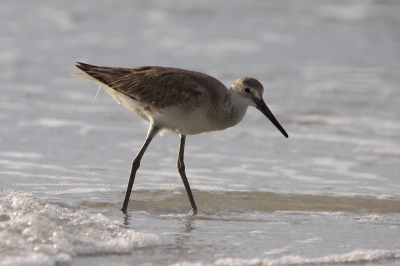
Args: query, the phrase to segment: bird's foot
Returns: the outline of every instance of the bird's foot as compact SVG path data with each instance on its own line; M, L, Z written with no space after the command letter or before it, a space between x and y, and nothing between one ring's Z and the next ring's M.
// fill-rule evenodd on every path
M193 209L192 207L192 209L189 213L189 215L192 215L193 216L197 214L197 209Z

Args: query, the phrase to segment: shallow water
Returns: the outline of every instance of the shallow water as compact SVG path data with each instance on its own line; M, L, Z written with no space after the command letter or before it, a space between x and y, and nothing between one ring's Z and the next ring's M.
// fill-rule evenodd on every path
M400 119L400 49L400 4L396 1L246 1L203 1L199 3L167 1L70 2L52 1L1 3L0 15L0 153L0 265L218 265L356 264L365 265L400 265L400 178ZM114 66L164 65L203 71L216 77L228 86L239 76L254 76L264 84L266 103L289 134L288 140L257 110L250 108L244 120L232 129L187 137L185 157L186 170L199 210L197 217L188 216L190 206L175 166L180 138L170 132L154 139L144 157L137 175L127 216L120 212L132 160L144 140L148 125L114 102L103 90L95 100L96 86L68 74L77 70L73 65L74 61Z

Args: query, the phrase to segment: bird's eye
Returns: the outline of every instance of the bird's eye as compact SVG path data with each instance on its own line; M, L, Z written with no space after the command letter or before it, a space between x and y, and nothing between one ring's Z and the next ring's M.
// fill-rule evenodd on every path
M250 93L251 92L250 88L246 86L245 88L244 86L244 90L246 93Z

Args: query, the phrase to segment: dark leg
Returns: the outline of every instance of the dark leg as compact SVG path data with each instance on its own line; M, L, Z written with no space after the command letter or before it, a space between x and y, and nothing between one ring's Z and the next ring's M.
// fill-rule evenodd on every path
M132 166L129 181L125 198L122 209L121 210L125 213L126 213L128 204L134 181L136 173L140 165L141 158L142 158L145 152L151 141L154 137L160 130L157 126L157 125L151 124L146 139L146 140L138 153L132 163Z
M197 208L188 181L185 173L184 156L184 151L186 135L180 135L181 140L180 145L178 158L177 165L178 170L180 174L186 190L188 196L192 207L192 213L194 216L197 212Z

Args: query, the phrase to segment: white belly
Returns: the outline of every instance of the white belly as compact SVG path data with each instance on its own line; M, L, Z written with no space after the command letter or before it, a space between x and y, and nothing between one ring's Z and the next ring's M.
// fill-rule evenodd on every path
M204 109L200 107L190 111L186 111L185 108L173 107L158 111L149 109L139 102L123 94L117 92L109 87L105 88L103 87L117 102L122 104L138 116L147 121L156 123L164 129L176 133L186 135L191 135L200 133L225 129L227 127L221 127L213 123L212 117L207 117Z
M188 113L184 112L181 110L168 109L150 114L156 123L160 125L167 130L180 134L187 135L199 134L200 133L218 130L222 130L224 128L219 128L214 126L212 118L206 116L206 114L202 108L200 108Z

